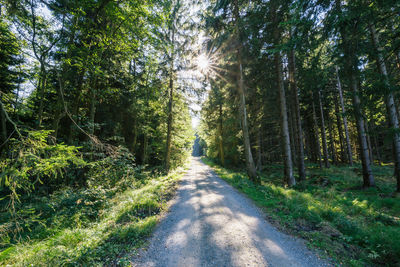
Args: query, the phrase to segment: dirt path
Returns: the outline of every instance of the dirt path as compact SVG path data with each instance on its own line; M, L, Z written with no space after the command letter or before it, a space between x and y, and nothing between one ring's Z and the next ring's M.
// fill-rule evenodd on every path
M140 252L140 256L134 260L136 266L169 266L173 267L180 266L184 267L195 266L298 266L327 266L327 263L321 260L313 253L308 250L304 244L299 240L281 233L268 223L254 204L218 177L208 166L201 162L199 158L193 158L191 168L183 179L169 212L161 222L150 241L148 249Z

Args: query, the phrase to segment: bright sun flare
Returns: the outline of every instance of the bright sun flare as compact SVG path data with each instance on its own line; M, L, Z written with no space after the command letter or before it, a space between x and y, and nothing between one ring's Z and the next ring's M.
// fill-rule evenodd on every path
M197 67L198 67L200 71L204 72L207 71L210 66L210 62L206 55L202 54L197 58Z

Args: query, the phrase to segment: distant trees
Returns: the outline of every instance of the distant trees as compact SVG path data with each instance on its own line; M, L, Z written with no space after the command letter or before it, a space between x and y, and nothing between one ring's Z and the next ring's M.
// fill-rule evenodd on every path
M208 45L211 54L216 53L218 60L213 83L222 93L224 109L238 112L229 116L226 111L222 124L225 147L237 146L224 152L225 162L245 162L249 171L246 144L246 134L232 123L236 121L242 128L240 93L236 94L230 89L235 83L233 76L243 74L249 130L250 152L256 153L261 165L270 162L283 162L285 181L289 186L295 184L293 172L295 161L299 180L306 179L305 161L322 164L321 156L325 167L338 163L353 165L353 158L362 165L363 187L375 186L375 182L371 167L374 158L395 164L395 175L399 181L398 139L399 115L398 87L400 80L398 37L398 17L400 6L396 3L374 3L366 1L289 1L285 2L273 1L211 1L208 10L204 12L207 21L205 28L211 40ZM209 156L213 156L218 147L217 131L212 131L212 118L218 118L218 106L208 106L217 95L211 92L204 108L202 124L203 136L207 143ZM243 66L238 71L230 66L236 62L234 49L235 27L240 28L241 57L239 63ZM240 16L240 24L232 23ZM240 7L236 16L234 12L236 6ZM244 148L239 142L239 138L243 138Z

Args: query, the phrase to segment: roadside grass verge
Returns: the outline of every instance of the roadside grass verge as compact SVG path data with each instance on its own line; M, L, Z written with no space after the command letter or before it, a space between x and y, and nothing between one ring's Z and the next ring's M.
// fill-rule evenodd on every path
M149 172L144 179L132 178L132 184L125 190L118 192L95 188L80 190L74 190L70 188L65 188L47 197L37 197L29 200L23 210L31 210L35 212L25 215L32 220L29 228L21 236L19 241L8 240L7 229L13 228L6 213L0 213L0 246L0 266L25 266L130 266L131 252L143 245L158 222L158 214L166 208L166 203L173 195L179 180L185 171L182 167L165 176L151 176Z
M212 167L218 175L240 191L244 193L263 209L270 222L285 232L299 236L307 240L309 245L323 251L338 264L349 266L368 266L372 265L393 266L400 266L400 199L394 196L395 184L392 167L388 166L379 167L375 166L373 171L376 177L377 187L364 190L360 188L361 183L360 166L352 167L332 167L328 169L320 169L312 164L308 166L308 179L292 188L283 187L283 167L279 165L273 165L265 166L261 174L262 185L257 186L250 182L243 170L232 170L221 167L208 158L203 158L204 162Z

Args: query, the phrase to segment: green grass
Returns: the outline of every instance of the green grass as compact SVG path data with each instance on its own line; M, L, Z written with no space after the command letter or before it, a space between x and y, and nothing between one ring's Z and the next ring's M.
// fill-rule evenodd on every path
M299 183L293 189L283 186L283 168L279 165L272 165L266 166L261 174L262 185L256 186L248 180L246 174L238 170L230 170L219 166L209 159L203 158L204 162L213 167L218 175L252 199L264 210L270 221L280 229L308 240L309 245L323 251L336 262L349 266L381 265L386 266L400 266L400 199L395 197L393 193L395 189L395 180L392 176L393 172L391 166L374 167L377 187L364 190L360 189L361 182L360 167L334 167L320 170L317 166L309 165L307 181Z
M0 229L0 265L25 266L98 266L108 265L130 266L129 259L134 251L145 243L158 221L158 215L166 206L166 201L172 196L178 182L185 170L181 168L166 176L157 176L139 180L135 179L127 190L120 192L108 191L100 188L81 190L77 191L70 188L66 188L55 193L49 197L40 197L32 198L23 206L24 210L32 210L32 212L27 212L26 216L29 226L24 228L19 240L11 238L11 230L15 227L5 213L0 214L0 221L2 225Z

